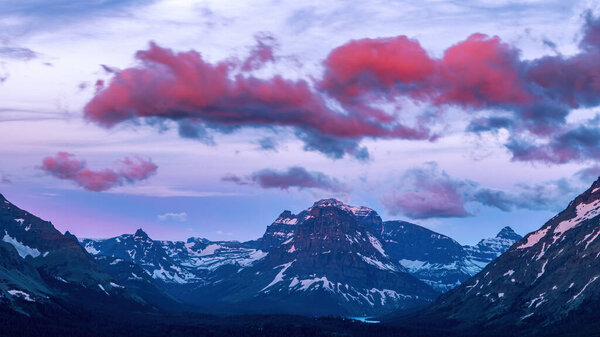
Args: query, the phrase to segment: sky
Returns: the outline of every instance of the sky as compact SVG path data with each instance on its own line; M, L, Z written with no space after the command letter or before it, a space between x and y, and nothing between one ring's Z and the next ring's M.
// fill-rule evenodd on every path
M334 197L349 204L372 207L386 220L400 219L416 223L470 245L495 234L506 225L523 235L538 228L600 176L600 5L595 1L360 1L349 6L347 1L171 1L116 0L73 1L10 0L0 5L0 193L19 206L80 237L105 238L144 229L152 238L178 240L197 235L213 240L248 240L257 238L284 209L299 212L319 199Z

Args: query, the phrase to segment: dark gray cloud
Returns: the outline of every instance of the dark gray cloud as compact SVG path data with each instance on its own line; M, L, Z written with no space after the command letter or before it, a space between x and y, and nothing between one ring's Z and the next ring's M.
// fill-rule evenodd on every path
M0 184L12 184L12 180L10 176L5 174L0 174Z
M600 177L600 166L598 165L594 165L578 171L575 175L581 180L585 183L590 183L596 180Z
M21 36L35 31L46 30L57 27L69 25L80 21L87 20L93 17L102 16L112 17L119 16L128 16L133 15L127 11L133 7L146 5L157 1L154 0L95 0L87 1L65 0L46 1L42 0L5 0L0 2L0 18L5 17L16 17L20 19L18 24L4 25L0 22L0 28L3 28L5 34L9 34L12 36Z
M465 217L473 215L467 208L467 204L474 203L508 212L518 209L539 210L557 210L565 204L578 190L574 185L565 179L550 181L539 184L519 184L510 192L482 187L472 181L454 178L449 175L434 162L429 162L420 167L410 169L405 172L397 186L382 198L382 203L391 214L403 214L415 219L454 217Z
M505 145L513 153L513 160L520 161L538 161L550 163L566 163L572 161L584 161L592 159L596 160L600 159L600 128L595 126L580 126L562 133L555 134L546 144L539 145L533 144L528 140L513 139Z
M555 210L563 207L568 197L576 193L578 190L572 183L565 179L549 181L539 184L518 184L515 192L507 192L485 188L481 188L475 191L472 198L473 201L489 207L494 207L506 212L518 209L541 210Z
M283 190L287 190L291 188L306 189L318 189L338 193L345 193L349 191L348 186L329 176L321 172L313 171L309 171L302 167L296 166L281 171L270 169L264 169L253 173L248 177L243 178L235 175L227 175L222 178L223 181L231 182L240 185L249 185L254 184L264 188L275 188Z
M15 60L27 61L40 57L39 53L36 52L28 48L19 47L15 46L0 46L0 58L12 59Z
M264 137L260 139L259 138L258 143L260 149L265 150L277 151L278 142L274 137Z

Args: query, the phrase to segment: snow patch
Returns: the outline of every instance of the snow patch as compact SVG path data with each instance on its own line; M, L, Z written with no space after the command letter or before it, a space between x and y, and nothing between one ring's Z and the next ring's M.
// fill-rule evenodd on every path
M202 256L213 255L216 251L217 250L221 248L221 246L217 244L210 244L197 255Z
M597 280L600 276L594 276L593 278L589 280L583 288L575 295L573 297L569 302L570 302L578 298L586 289L589 285Z
M379 240L370 234L368 234L368 237L371 244L374 248L380 252L383 256L387 257L387 255L384 250Z
M562 221L554 230L554 243L560 238L562 234L571 229L575 227L579 224L584 221L595 217L600 214L600 199L588 204L581 203L576 206L576 216L570 219Z
M30 294L20 290L8 290L8 292L11 296L15 296L23 298L25 301L34 302L35 302L35 300L31 298Z
M102 291L108 295L109 295L109 294L101 284L98 284L98 286Z
M523 249L531 247L538 243L544 236L546 236L549 227L542 229L532 233L528 236L527 237L527 242L515 248L518 249Z
M110 282L110 284L112 287L119 288L125 288L125 287L120 285L113 282Z
M282 281L285 271L297 260L292 261L276 267L275 268L283 267L278 273L275 277L272 282L258 292L262 292L277 283Z
M97 255L101 252L95 248L93 244L95 244L92 242L87 242L84 248L89 254L93 255Z
M382 270L384 270L397 271L397 270L396 266L392 265L393 264L384 263L376 259L361 255L360 253L357 253L362 259L365 262L369 264L373 265Z
M8 235L8 234L5 230L5 236L3 237L3 241L13 245L21 257L24 258L29 255L33 257L34 258L38 257L41 253L38 249L32 248L18 241L14 238Z

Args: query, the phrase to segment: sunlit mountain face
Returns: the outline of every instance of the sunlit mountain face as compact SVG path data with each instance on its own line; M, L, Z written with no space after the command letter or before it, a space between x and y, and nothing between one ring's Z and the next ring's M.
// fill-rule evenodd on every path
M593 315L597 308L597 203L600 150L600 7L594 1L407 1L251 2L138 0L73 1L8 0L0 3L0 327L0 335L15 336L222 336L352 336L545 335L594 335L599 328Z

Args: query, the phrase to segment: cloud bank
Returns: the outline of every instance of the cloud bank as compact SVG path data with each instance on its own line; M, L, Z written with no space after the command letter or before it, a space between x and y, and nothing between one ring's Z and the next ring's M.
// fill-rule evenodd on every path
M280 75L264 78L253 77L252 71L277 60L274 50L277 42L267 34L257 36L257 43L246 60L229 59L214 63L207 62L197 51L177 52L150 42L150 48L136 52L137 66L118 71L107 85L101 84L95 96L85 107L86 119L108 128L130 121L143 120L152 123L168 120L177 123L181 136L211 142L210 132L228 132L240 128L290 128L308 151L318 151L332 158L340 158L347 155L363 160L370 158L367 149L359 144L364 139L402 139L435 141L440 135L432 131L448 107L460 107L470 122L467 131L476 133L506 129L511 133L505 147L516 161L533 161L555 163L600 159L600 125L567 125L566 118L572 109L597 107L600 100L600 20L587 13L577 54L569 56L547 56L532 60L521 59L519 50L497 37L476 33L446 49L440 58L430 56L417 40L403 36L354 40L332 50L323 62L323 75L309 80L289 80ZM401 102L407 99L418 105L434 109L403 109Z

